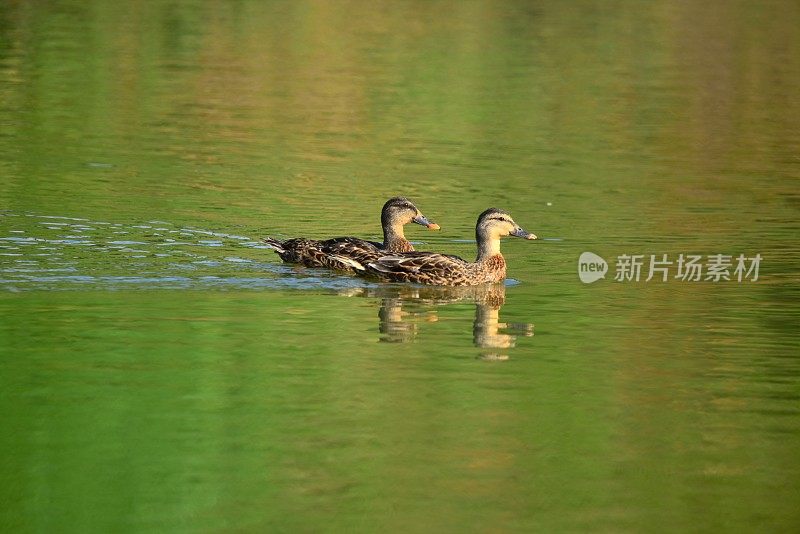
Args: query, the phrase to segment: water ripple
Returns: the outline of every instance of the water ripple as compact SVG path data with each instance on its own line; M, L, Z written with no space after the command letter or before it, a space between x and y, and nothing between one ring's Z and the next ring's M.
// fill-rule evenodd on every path
M97 221L81 218L46 215L4 213L0 221L0 257L0 271L5 275L0 281L0 290L12 291L31 290L62 290L94 288L103 290L180 288L185 289L293 289L335 291L346 289L371 287L370 283L358 279L340 276L325 270L296 268L271 261L273 255L263 253L270 248L254 237L201 228L180 227L166 221L150 221L146 224ZM80 234L85 231L92 231L92 240ZM168 274L177 271L188 274Z

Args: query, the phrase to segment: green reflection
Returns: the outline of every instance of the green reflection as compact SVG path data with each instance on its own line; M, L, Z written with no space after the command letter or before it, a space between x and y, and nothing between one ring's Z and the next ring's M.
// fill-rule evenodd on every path
M741 4L590 2L149 2L6 2L0 10L0 387L0 529L11 531L333 531L796 530L800 433L797 405L798 232L797 149L800 144L800 12L793 1ZM380 204L395 193L412 197L443 226L416 248L471 256L475 215L492 205L511 211L523 226L552 242L503 244L512 279L501 307L471 295L464 298L342 282L333 275L280 267L271 252L244 245L262 235L377 236ZM615 283L579 284L574 262L587 249L607 258L620 254L763 254L762 277L757 284ZM49 225L40 216L74 217L90 229ZM244 236L245 240L181 233L187 227ZM58 243L73 234L91 244ZM5 238L33 238L29 246Z

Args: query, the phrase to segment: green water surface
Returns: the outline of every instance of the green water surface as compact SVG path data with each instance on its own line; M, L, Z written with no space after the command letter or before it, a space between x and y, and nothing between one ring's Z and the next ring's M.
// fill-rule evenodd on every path
M50 2L0 1L0 532L797 532L800 527L800 221L800 6L795 2L527 2L483 1L337 2L183 1L129 2L59 0ZM387 197L408 195L443 230L405 229L417 248L474 257L474 218L490 205L505 209L540 241L503 240L510 278L504 285L463 292L393 285L282 264L261 237L380 237L379 210ZM762 257L758 278L689 281L646 279L651 254ZM588 250L609 261L606 278L586 285L578 279L578 256ZM622 254L644 256L640 281L614 281L616 260Z

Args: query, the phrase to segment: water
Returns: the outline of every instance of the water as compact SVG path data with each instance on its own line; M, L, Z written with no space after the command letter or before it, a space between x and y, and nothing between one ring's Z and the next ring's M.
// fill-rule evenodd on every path
M197 2L127 4L59 1L45 4L7 3L0 10L0 418L0 528L5 531L721 531L796 531L800 525L800 364L798 345L800 162L800 10L793 1L751 4L500 2L325 3ZM474 219L485 207L502 207L541 241L504 240L510 278L504 285L464 291L393 285L280 264L261 236L379 236L379 206L396 193L410 196L443 231L406 228L419 249L474 256ZM614 282L615 260L622 254L699 255L762 256L758 281L667 281L631 282ZM594 251L611 264L605 279L586 286L577 279L577 258Z

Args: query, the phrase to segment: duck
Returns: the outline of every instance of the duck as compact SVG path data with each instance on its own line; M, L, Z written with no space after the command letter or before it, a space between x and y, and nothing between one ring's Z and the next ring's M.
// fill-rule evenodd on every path
M391 282L406 282L429 285L456 286L470 286L499 282L506 278L506 262L500 251L500 238L508 235L530 240L538 239L536 235L523 230L506 211L496 208L489 208L480 214L476 222L477 258L473 263L457 256L430 252L406 252L384 255L366 262L355 269L356 273Z
M440 230L439 225L427 219L415 205L407 197L397 196L386 201L381 212L381 221L383 232L383 242L375 242L353 237L340 237L324 240L307 239L302 237L283 240L267 237L263 241L272 247L284 262L301 264L307 267L324 267L351 273L359 269L363 269L363 265L390 253L400 253L413 252L415 247L404 236L404 226L412 222L426 227L431 230Z

